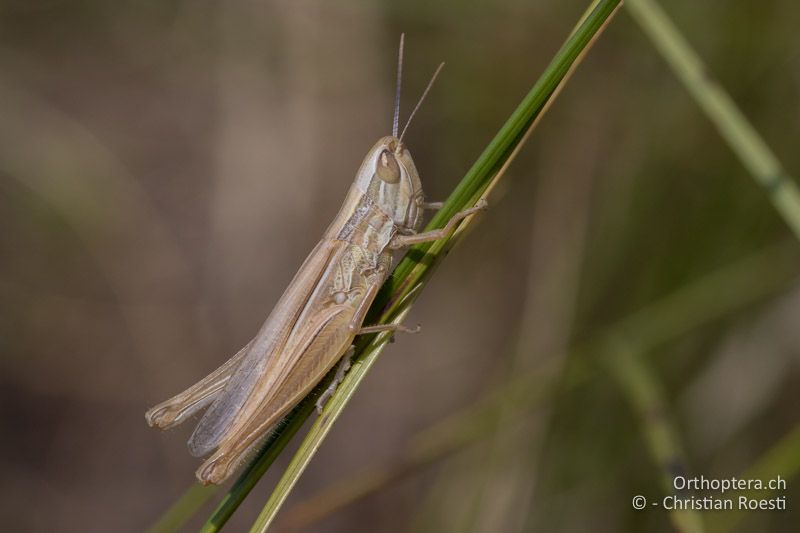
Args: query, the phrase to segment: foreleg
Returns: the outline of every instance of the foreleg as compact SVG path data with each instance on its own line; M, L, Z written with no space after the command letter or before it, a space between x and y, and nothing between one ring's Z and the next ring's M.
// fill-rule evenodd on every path
M465 218L475 213L486 209L488 205L485 199L481 199L474 207L466 209L455 214L447 223L443 228L413 235L405 235L399 234L395 235L389 245L393 249L397 249L416 244L434 241L448 236L455 228L456 224Z

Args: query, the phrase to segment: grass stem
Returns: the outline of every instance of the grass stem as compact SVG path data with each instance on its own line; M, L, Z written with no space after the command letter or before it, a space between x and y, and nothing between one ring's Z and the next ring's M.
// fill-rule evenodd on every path
M654 0L625 0L628 10L689 92L748 171L766 193L780 215L796 237L800 240L800 189L794 179L787 174L777 157L740 110L727 92L711 75L701 59L658 3Z

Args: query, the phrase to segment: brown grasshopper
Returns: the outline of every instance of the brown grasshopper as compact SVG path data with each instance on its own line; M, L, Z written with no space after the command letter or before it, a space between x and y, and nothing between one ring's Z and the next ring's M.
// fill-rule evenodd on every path
M408 125L427 94L443 64L437 69L399 136L398 125L403 49L403 39L401 35L392 136L382 137L366 155L340 211L303 264L253 340L219 368L186 390L149 410L145 417L150 426L166 429L181 423L202 409L208 407L188 442L190 453L197 457L210 455L197 471L197 477L203 484L224 482L263 440L274 426L341 360L335 380L317 401L317 408L320 412L349 367L352 343L356 335L389 331L414 332L399 324L363 325L366 313L390 271L393 251L418 243L428 242L446 237L462 219L486 207L484 201L453 216L443 228L418 234L425 209L438 209L442 204L425 203L420 179L410 154L402 140Z

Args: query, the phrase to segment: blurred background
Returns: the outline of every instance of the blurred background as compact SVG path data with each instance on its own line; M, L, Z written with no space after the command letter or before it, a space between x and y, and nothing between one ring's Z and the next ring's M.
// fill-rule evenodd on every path
M444 199L543 70L587 5L584 1L408 2L83 2L6 0L0 7L0 515L5 528L16 531L142 531L192 484L197 464L184 447L193 423L162 434L145 426L144 411L210 372L251 338L337 210L367 149L390 131L397 41L406 32L403 118L440 60L448 64L408 133L408 143L431 201ZM492 198L491 210L438 270L407 321L423 325L421 334L401 337L385 351L290 497L276 531L673 531L681 520L660 509L632 511L631 497L661 498L671 473L730 479L771 464L788 482L788 506L797 505L798 409L800 402L800 247L767 199L623 8L576 72ZM790 172L800 170L800 39L800 8L791 0L673 1L665 7ZM702 513L709 530L790 531L797 525L797 512ZM230 531L246 530L258 514L288 457L286 453L230 520ZM353 485L365 471L387 474L354 503L324 506L326 488ZM196 531L219 500L220 491L185 528Z

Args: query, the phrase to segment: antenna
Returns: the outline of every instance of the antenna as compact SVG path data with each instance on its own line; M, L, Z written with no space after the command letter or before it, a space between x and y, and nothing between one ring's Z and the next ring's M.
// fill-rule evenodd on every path
M404 33L401 32L398 56L396 83L396 89L394 111L392 133L393 137L397 137L399 124L400 101L401 93L402 72L404 41Z
M431 78L427 86L413 110L410 115L402 131L398 140L401 142L411 121L424 100L436 79L442 68L444 67L445 63L441 62L434 73Z

